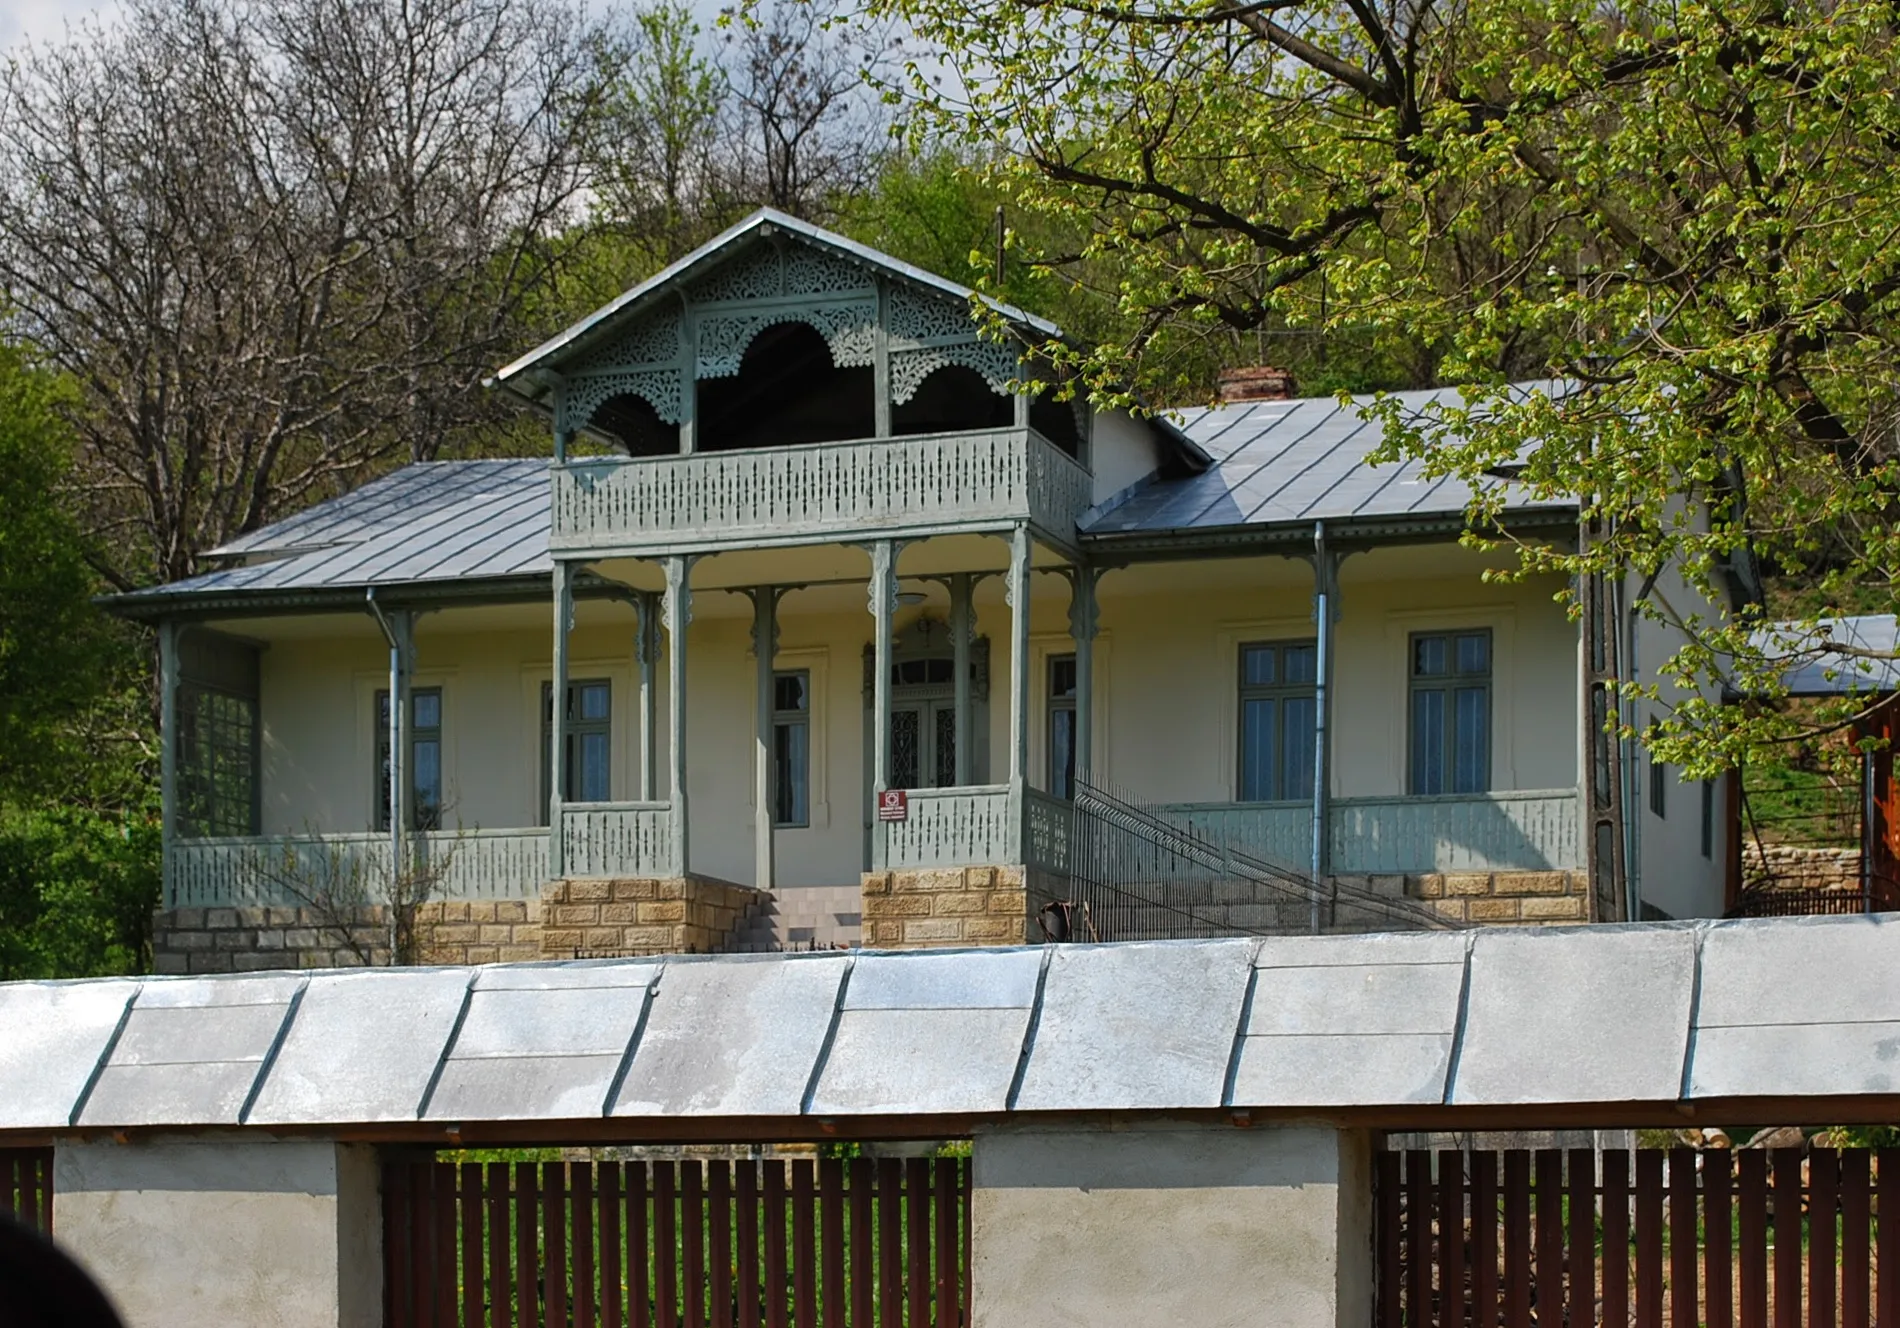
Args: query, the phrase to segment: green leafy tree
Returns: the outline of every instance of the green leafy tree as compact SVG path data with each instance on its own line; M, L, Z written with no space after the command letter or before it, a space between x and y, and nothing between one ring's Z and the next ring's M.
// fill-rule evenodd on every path
M1803 585L1806 620L1844 606L1892 610L1900 560L1895 504L1900 477L1900 245L1900 103L1892 95L1897 19L1885 3L1766 0L1688 7L1633 0L1468 0L1462 4L1303 0L965 5L962 0L873 0L875 14L904 19L938 60L913 72L916 136L997 155L996 182L1018 214L1051 218L1083 238L1069 262L1112 270L1121 330L1089 350L1051 349L1111 400L1130 382L1165 400L1197 387L1195 347L1211 338L1286 328L1350 336L1418 381L1466 385L1464 405L1410 419L1386 403L1392 450L1423 456L1434 470L1485 482L1476 525L1493 531L1503 486L1485 475L1507 464L1519 495L1580 500L1599 535L1583 549L1525 548L1525 567L1644 578L1673 563L1706 595L1721 595L1724 569L1750 548L1769 573ZM1772 699L1776 671L1749 638L1749 627L1652 588L1638 607L1688 632L1669 672L1707 698L1676 701L1651 745L1695 774L1840 722L1853 703L1817 712L1718 704L1720 685ZM1566 392L1512 392L1510 380L1563 375Z
M0 807L0 980L73 977L144 971L149 959L150 919L159 894L159 831L153 818L111 816L82 809L27 811Z

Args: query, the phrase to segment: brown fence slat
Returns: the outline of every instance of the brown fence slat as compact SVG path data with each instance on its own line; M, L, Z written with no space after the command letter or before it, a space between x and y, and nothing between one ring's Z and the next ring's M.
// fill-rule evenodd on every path
M653 1225L650 1210L651 1174L648 1164L636 1162L628 1167L625 1174L629 1317L632 1328L651 1328L653 1318L652 1307L653 1272L649 1254Z
M1514 1149L1504 1153L1504 1200L1506 1264L1506 1328L1528 1328L1531 1323L1531 1283L1530 1156L1527 1151Z
M414 1255L410 1232L411 1174L407 1166L391 1165L385 1168L383 1188L383 1214L385 1253L384 1311L387 1328L407 1328L409 1317L410 1283L414 1275ZM0 1157L0 1195L11 1203L15 1181L9 1162Z
M433 1322L440 1328L455 1328L458 1321L458 1218L457 1169L452 1165L431 1163L435 1191L434 1209L436 1272Z
M1409 1328L1428 1328L1432 1323L1432 1278L1430 1154L1423 1150L1408 1150L1405 1156L1404 1197L1406 1280L1406 1323Z
M1376 1208L1375 1253L1377 1272L1375 1287L1375 1320L1378 1328L1401 1328L1402 1312L1401 1275L1401 1157L1397 1152L1381 1151L1374 1157L1375 1204Z
M824 1158L819 1165L818 1180L823 1289L823 1322L826 1328L845 1328L848 1299L844 1276L845 1248L843 1162L836 1158Z
M794 1159L791 1176L793 1311L796 1328L816 1328L817 1310L816 1282L818 1273L815 1231L815 1187L813 1162L809 1159Z
M1808 1203L1808 1328L1835 1328L1836 1278L1838 1273L1837 1236L1839 1154L1832 1149L1815 1149L1809 1154Z
M769 1160L764 1164L763 1215L765 1290L765 1328L786 1328L787 1298L787 1238L788 1200L785 1165L782 1160Z
M1876 1293L1877 1328L1900 1328L1900 1222L1883 1221L1878 1223L1876 1239L1877 1282ZM1900 1149L1882 1148L1875 1152L1874 1194L1878 1213L1888 1218L1900 1212Z
M1499 1321L1498 1158L1496 1152L1481 1151L1472 1153L1470 1185L1471 1225L1472 1303L1471 1322L1474 1328L1497 1328Z
M1771 1149L1773 1212L1775 1239L1773 1310L1775 1328L1801 1328L1802 1289L1802 1151L1798 1148Z
M569 1328L568 1285L568 1228L567 1163L551 1162L542 1166L544 1275L543 1280L543 1315L547 1328Z
M19 1212L17 1197L21 1189L21 1169L24 1164L24 1158L20 1152L12 1150L0 1150L0 1216L16 1217Z
M1841 1287L1840 1304L1842 1323L1858 1328L1869 1323L1872 1304L1870 1280L1871 1262L1871 1178L1868 1149L1852 1149L1843 1151L1839 1173L1842 1236L1840 1257Z
M1597 1158L1594 1150L1572 1149L1568 1154L1567 1209L1567 1274L1566 1322L1575 1325L1593 1324L1596 1314L1596 1182Z
M482 1166L478 1163L463 1163L459 1170L459 1210L462 1303L461 1324L466 1328L479 1328L483 1321L485 1253L484 1240Z
M1697 1152L1685 1146L1670 1150L1668 1158L1668 1190L1670 1246L1669 1302L1670 1320L1673 1328L1699 1328L1698 1271Z
M1646 1149L1636 1153L1635 1249L1636 1273L1635 1321L1639 1328L1661 1328L1663 1320L1663 1286L1662 1153Z
M599 1274L601 1290L600 1313L602 1328L624 1328L623 1297L625 1281L622 1233L622 1216L624 1163L604 1162L599 1165L597 1172L598 1229L600 1241Z
M1626 1150L1604 1150L1601 1158L1602 1286L1602 1323L1605 1328L1628 1328L1630 1318L1631 1226L1630 1153Z
M946 1327L958 1323L960 1296L956 1247L956 1203L958 1162L951 1158L939 1158L932 1181L935 1276L932 1323Z
M684 1309L683 1320L687 1328L706 1328L705 1295L705 1220L702 1164L696 1160L685 1160L680 1165L680 1223L683 1264L681 1287Z
M869 1328L873 1321L875 1271L873 1237L874 1176L871 1161L861 1157L852 1160L849 1167L848 1190L850 1217L848 1234L851 1302L851 1328Z
M596 1270L595 1228L597 1211L595 1195L595 1168L591 1162L573 1165L569 1174L572 1211L573 1328L597 1328L598 1282Z
M751 1159L738 1164L736 1184L736 1275L738 1322L741 1328L758 1328L761 1304L759 1253L759 1164Z
M906 1159L904 1194L906 1245L906 1285L909 1317L908 1324L922 1326L928 1322L929 1268L929 1160L925 1158Z
M1449 1322L1455 1315L1461 1322L1462 1316L1455 1307L1462 1306L1466 1295L1464 1200L1464 1156L1460 1150L1440 1150L1438 1157L1437 1217L1438 1247L1438 1323Z
M708 1261L711 1277L711 1323L714 1328L732 1328L733 1322L732 1179L730 1162L716 1159L708 1165Z
M1740 1328L1767 1328L1767 1271L1768 1261L1766 1227L1767 1193L1767 1156L1762 1151L1744 1149L1737 1152L1737 1250L1738 1286L1737 1309Z
M408 1164L411 1189L410 1226L415 1275L411 1279L408 1321L417 1328L431 1328L434 1322L436 1285L439 1277L437 1242L439 1228L435 1220L435 1169L431 1163L418 1161Z
M534 1328L541 1323L539 1313L540 1298L537 1278L539 1266L539 1180L537 1163L517 1162L514 1167L513 1188L515 1227L515 1324L520 1328Z
M509 1168L505 1162L489 1162L484 1169L483 1195L488 1236L488 1260L485 1294L487 1305L487 1328L510 1328L514 1321L511 1293L511 1247L509 1216Z
M897 1158L878 1159L876 1200L877 1205L878 1323L882 1325L898 1325L902 1313L900 1259L901 1227L901 1163Z
M1705 1317L1707 1328L1734 1328L1734 1260L1732 1236L1732 1171L1733 1155L1728 1149L1710 1149L1702 1154L1702 1186L1703 1190Z
M1540 1149L1535 1152L1535 1244L1534 1291L1539 1324L1560 1322L1563 1303L1564 1232L1563 1225L1562 1152L1554 1149Z
M971 1324L971 1302L973 1278L972 1270L973 1264L971 1248L971 1196L973 1185L973 1161L963 1167L961 1172L960 1205L963 1217L962 1302L962 1324Z
M678 1217L677 1209L678 1171L676 1164L668 1160L649 1163L652 1194L652 1219L655 1319L658 1328L679 1328L679 1306Z

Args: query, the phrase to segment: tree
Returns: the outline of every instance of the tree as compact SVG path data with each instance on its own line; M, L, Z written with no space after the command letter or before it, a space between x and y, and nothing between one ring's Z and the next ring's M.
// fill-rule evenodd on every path
M1392 447L1471 480L1509 464L1518 493L1580 500L1599 536L1582 549L1525 548L1525 567L1642 578L1671 562L1712 593L1721 567L1750 548L1772 574L1810 587L1805 609L1892 608L1900 576L1895 429L1900 420L1899 104L1890 95L1897 37L1892 7L1863 1L1752 0L1716 7L1574 0L1159 2L964 6L959 0L876 0L875 13L905 19L948 66L947 78L914 77L918 136L949 136L1004 155L997 179L1019 211L1059 218L1086 238L1067 258L1116 270L1121 332L1067 359L1109 400L1128 382L1174 391L1189 385L1173 368L1199 339L1274 326L1352 331L1395 353L1423 354L1421 378L1468 386L1464 405L1410 420L1385 403ZM1840 707L1805 721L1774 705L1720 706L1720 687L1772 698L1777 681L1745 618L1720 622L1652 591L1641 611L1682 624L1693 640L1669 665L1678 680L1703 684L1707 700L1684 701L1651 737L1658 756L1706 774L1751 750L1841 721ZM1511 392L1511 378L1564 375L1564 392ZM1472 516L1491 531L1502 487L1490 481Z
M400 459L421 460L480 442L500 409L476 388L501 355L523 343L526 303L556 276L583 183L581 142L592 123L594 33L559 0L134 0L108 25L84 24L66 45L23 51L0 84L0 287L17 305L22 326L77 387L67 417L77 436L83 505L101 534L100 569L119 587L191 574L200 553Z

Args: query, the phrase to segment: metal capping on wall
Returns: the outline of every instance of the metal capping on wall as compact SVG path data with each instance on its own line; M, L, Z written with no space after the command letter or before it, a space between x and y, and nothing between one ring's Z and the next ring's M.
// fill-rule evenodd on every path
M1900 1094L1900 921L1843 917L1674 924L926 952L699 957L522 965L0 984L0 1130L222 1125L357 1126L404 1122L923 1116L977 1117L1040 1112L1668 1103L1704 1099Z

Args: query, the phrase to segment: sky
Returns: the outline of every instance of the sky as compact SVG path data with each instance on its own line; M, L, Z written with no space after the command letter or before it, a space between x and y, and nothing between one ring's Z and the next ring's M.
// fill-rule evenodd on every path
M66 23L91 13L108 11L111 0L0 0L0 49L13 46L25 36L37 41L57 40L62 34Z

